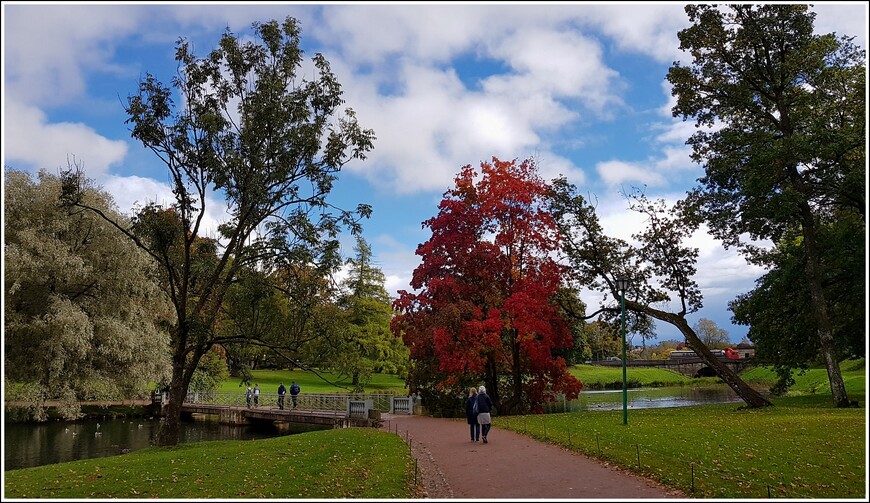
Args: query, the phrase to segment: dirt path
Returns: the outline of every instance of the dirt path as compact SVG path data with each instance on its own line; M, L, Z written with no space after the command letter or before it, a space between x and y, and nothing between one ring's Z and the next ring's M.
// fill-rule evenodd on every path
M489 444L471 443L467 424L462 420L433 418L424 416L384 415L382 429L396 432L410 443L412 453L417 462L424 498L437 499L457 498L514 499L520 498L539 499L619 499L686 498L682 494L635 475L621 471L585 456L506 430L493 427L488 436Z

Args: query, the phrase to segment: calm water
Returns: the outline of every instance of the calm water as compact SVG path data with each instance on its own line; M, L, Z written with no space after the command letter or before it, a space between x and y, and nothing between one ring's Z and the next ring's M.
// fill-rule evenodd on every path
M11 423L4 424L4 470L9 470L84 459L119 455L149 447L159 428L159 421L140 418L118 418L114 419L84 420L69 422L57 421L39 424ZM214 440L245 440L266 438L320 429L324 427L290 423L292 426L258 428L253 426L236 426L222 425L213 420L199 420L191 422L181 422L180 443Z
M657 408L676 407L720 403L743 402L729 387L723 385L700 388L692 387L672 387L627 389L627 409ZM570 411L621 410L623 406L623 393L621 389L617 390L583 391L577 400L555 404L547 411L552 412Z

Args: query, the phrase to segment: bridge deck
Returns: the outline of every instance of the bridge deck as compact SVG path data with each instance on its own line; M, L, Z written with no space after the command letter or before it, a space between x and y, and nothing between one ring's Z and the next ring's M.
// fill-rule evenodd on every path
M195 404L183 403L182 408L182 413L192 413L218 415L225 417L235 416L249 420L261 420L279 422L287 422L341 426L375 426L378 420L360 417L346 417L346 412L333 410L280 409L276 407L253 407L205 404Z

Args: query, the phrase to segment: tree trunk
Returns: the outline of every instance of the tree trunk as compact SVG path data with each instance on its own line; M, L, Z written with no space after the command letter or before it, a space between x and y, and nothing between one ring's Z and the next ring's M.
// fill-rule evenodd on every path
M626 305L631 309L638 312L642 312L654 318L671 324L680 330L687 340L691 347L707 365L714 369L718 375L746 404L750 408L759 408L773 405L757 391L744 382L737 374L715 357L694 332L682 316L657 310L635 302L626 300Z
M179 360L178 356L174 356L172 375L169 392L169 402L165 414L164 419L161 423L156 438L156 446L174 446L178 444L179 436L181 409L186 397L186 386L184 382L184 374L183 359Z
M723 363L715 356L710 351L684 321L685 327L679 327L688 340L691 347L701 358L707 365L714 369L719 377L751 408L759 408L773 405L765 398L757 391L751 387L744 381L729 367Z
M824 293L821 284L820 262L817 247L815 229L815 222L812 215L812 211L808 204L801 204L802 228L806 253L806 273L814 314L817 324L817 330L820 343L820 350L825 362L834 403L835 407L849 407L850 405L835 350L830 318Z
M511 335L512 376L512 388L510 397L502 412L503 415L513 414L523 410L522 398L523 394L523 384L521 368L521 351L520 342L517 340L518 336L518 330L512 328Z
M498 374L495 363L492 356L489 356L486 366L486 373L484 378L484 382L487 390L487 394L496 406L501 407L501 401L500 394L497 383L498 383Z

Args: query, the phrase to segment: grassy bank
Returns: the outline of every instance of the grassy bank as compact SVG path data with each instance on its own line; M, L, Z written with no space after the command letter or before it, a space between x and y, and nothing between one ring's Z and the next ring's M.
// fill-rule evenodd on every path
M403 440L399 436L372 429L351 428L319 431L261 440L197 442L184 444L171 448L149 448L124 455L85 460L5 472L5 498L48 498L71 499L94 498L135 498L194 499L263 498L294 499L317 498L411 498L414 493L414 463Z
M795 383L787 392L785 396L795 396L819 394L829 396L831 392L826 368L811 368L803 373L793 372ZM865 359L858 359L840 362L840 368L848 394L866 392L866 378ZM770 387L778 380L777 376L771 369L760 367L748 370L741 374L741 378L753 386L758 385Z
M659 368L631 367L627 369L626 376L627 385L631 388L694 385L712 384L718 382L718 378L690 378L675 371ZM581 364L569 367L569 372L584 383L584 389L588 390L605 389L622 389L622 368Z
M256 370L251 372L252 376L251 385L258 384L262 392L277 393L278 385L282 382L288 387L295 380L303 393L348 393L352 387L350 378L340 378L335 374L323 372L319 373L325 380L313 373L297 369L295 370ZM404 380L395 375L387 374L374 374L365 387L365 393L386 393L407 394ZM227 392L243 391L246 387L239 378L233 377L222 382L218 391Z

